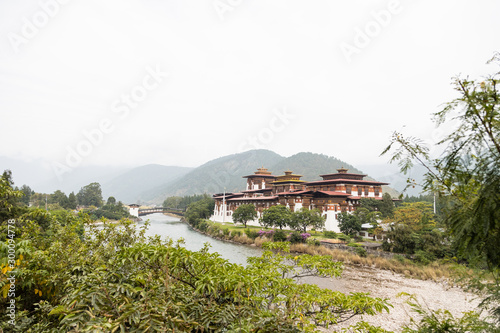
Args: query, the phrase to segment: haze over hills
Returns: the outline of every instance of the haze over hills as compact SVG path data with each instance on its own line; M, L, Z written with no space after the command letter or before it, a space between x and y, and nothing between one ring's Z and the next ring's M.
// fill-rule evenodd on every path
M160 205L167 196L180 196L207 193L212 194L224 191L231 192L238 192L245 189L245 181L242 177L253 173L260 167L265 167L275 175L280 175L289 170L301 175L303 180L308 181L320 180L320 175L336 172L337 168L344 167L355 173L369 173L373 171L372 177L366 178L390 183L390 187L384 185L384 191L389 192L394 198L400 194L392 188L403 189L405 177L395 173L392 165L382 168L372 167L365 165L361 170L348 163L327 155L305 152L298 153L289 157L284 157L272 151L261 149L220 157L195 168L151 164L133 168L106 167L98 166L77 168L65 176L64 181L60 182L50 170L34 162L15 163L15 160L0 158L2 171L11 168L16 187L27 183L34 191L42 193L53 193L57 188L68 194L73 191L77 193L82 187L93 182L100 182L104 200L111 196L127 204L134 203L155 204ZM392 172L387 171L392 167Z
M125 203L132 203L149 201L147 194L160 184L164 186L169 183L181 177L193 169L188 167L166 166L154 164L150 164L132 169L109 181L101 184L104 199L113 196Z
M333 157L320 154L302 152L287 158L268 150L252 150L243 153L230 155L210 161L188 173L179 179L149 193L144 193L144 197L151 198L150 201L160 205L167 196L179 196L206 193L221 193L224 189L228 192L238 192L245 189L245 181L242 177L253 173L260 167L265 167L275 175L280 175L289 170L302 175L302 179L307 181L320 180L319 174L335 173L338 168L344 167L355 173L363 173L350 164ZM384 191L388 191L393 196L399 196L398 192L388 187L384 187Z

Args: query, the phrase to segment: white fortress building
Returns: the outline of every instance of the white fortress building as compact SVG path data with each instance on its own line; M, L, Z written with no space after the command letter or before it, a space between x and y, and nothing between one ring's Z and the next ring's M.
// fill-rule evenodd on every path
M215 207L211 220L218 222L233 222L232 215L235 209L243 204L254 204L259 218L264 210L274 205L285 205L293 212L305 207L309 209L318 208L326 218L324 229L339 232L337 216L340 212L354 212L359 205L360 198L368 198L382 200L382 185L389 184L375 181L363 180L366 175L349 173L347 169L339 168L337 173L320 175L324 180L308 182L299 179L303 176L294 174L290 171L286 171L284 175L276 176L263 167L257 170L253 175L244 176L247 180L246 190L239 193L220 193L213 196L215 200ZM247 223L251 225L259 225L258 220Z

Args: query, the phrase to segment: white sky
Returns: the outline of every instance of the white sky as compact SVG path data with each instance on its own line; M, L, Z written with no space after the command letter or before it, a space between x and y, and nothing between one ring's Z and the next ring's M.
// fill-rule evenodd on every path
M266 148L288 157L303 150L334 156L353 164L384 164L389 157L378 157L395 129L434 142L439 137L430 116L454 96L450 78L461 73L477 77L498 69L484 64L500 47L500 1L395 1L395 10L382 26L375 21L374 13L389 8L392 1L205 0L201 1L161 0L46 0L36 1L0 1L0 155L28 160L41 158L49 164L56 162L66 165L67 149L88 148L83 131L96 131L103 120L109 133L94 137L95 144L73 165L142 165L151 163L185 166L197 166L211 159L253 148ZM340 45L353 45L359 31L368 28L372 36L347 62ZM132 92L144 99L128 110L119 100ZM169 74L159 85L147 75L156 68ZM290 116L284 122L275 116L285 109ZM142 95L145 78L151 90ZM260 136L253 147L248 138Z

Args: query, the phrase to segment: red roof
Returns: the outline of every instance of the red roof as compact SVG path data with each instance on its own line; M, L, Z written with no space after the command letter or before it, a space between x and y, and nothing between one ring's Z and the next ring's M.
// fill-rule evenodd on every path
M348 199L354 199L358 200L363 198L368 199L382 200L382 197L369 197L353 196L349 196Z
M320 175L320 177L330 176L337 175L341 176L345 175L360 176L364 177L368 175L361 174L349 173L331 173L333 174L328 174Z
M258 174L253 174L251 175L241 177L244 178L255 177L270 178L274 178L278 177L274 175Z
M277 196L260 196L262 197L244 198L233 198L226 200L229 201L259 201L274 200L278 198Z
M349 196L351 195L343 192L331 191L315 191L319 193L323 193L329 196Z
M276 193L278 195L300 195L302 194L312 192L307 190L303 190L301 191L292 191Z
M388 185L388 183L379 182L375 181L363 180L343 179L332 179L330 180L313 181L311 182L305 183L306 186L324 184L341 183L350 184L348 183L354 184L375 185Z

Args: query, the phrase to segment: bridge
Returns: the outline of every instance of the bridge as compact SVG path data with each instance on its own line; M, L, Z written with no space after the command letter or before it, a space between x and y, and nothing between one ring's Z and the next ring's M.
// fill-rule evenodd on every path
M171 208L160 207L148 208L139 209L139 205L132 204L134 205L129 205L130 209L130 214L137 217L155 213L168 213L180 216L184 216L184 210L181 209Z
M142 216L155 213L169 213L174 214L179 216L183 216L184 214L184 210L172 208L157 207L155 208L143 209L139 209L138 212L138 216Z

